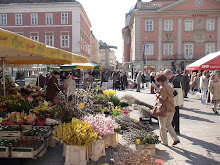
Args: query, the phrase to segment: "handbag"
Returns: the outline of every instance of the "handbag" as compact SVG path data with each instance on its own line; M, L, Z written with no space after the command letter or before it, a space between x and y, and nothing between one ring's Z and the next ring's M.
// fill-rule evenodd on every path
M155 105L155 106L152 112L152 115L157 116L166 117L167 115L167 107L166 103L167 99L166 101L161 103L157 102Z

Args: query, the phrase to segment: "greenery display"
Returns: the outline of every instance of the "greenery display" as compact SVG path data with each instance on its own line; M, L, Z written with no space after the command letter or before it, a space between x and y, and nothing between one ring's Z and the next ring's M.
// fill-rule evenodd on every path
M0 131L23 131L24 127L20 126L14 126L16 127L12 126L2 126L0 129Z
M36 129L28 130L24 132L23 131L23 136L31 136L40 137L44 135L49 132L49 129L47 128L38 128Z
M130 117L126 114L122 114L120 115L115 117L114 119L116 122L117 123L120 125L122 130L127 130L131 128L137 129L140 130L151 131L152 129L149 125L145 124L143 124Z
M136 139L139 139L140 140L140 144L148 145L153 144L157 144L161 141L159 141L159 137L154 133L150 131L151 132L148 132L145 130L130 129L123 134L123 138L127 139L126 140L126 142L131 143L131 142L135 143L136 141Z
M114 95L110 95L108 99L108 101L113 103L114 106L119 106L120 102L120 98L119 100L118 96Z
M5 139L1 139L0 142L0 146L4 147L8 147L9 149L10 151L10 149L13 145L15 142L16 141L12 139L12 140ZM5 149L1 148L0 147L0 152L3 151L5 151Z
M30 137L27 137L23 138L16 140L16 142L11 146L16 148L12 151L26 152L30 152L30 149L22 149L16 147L21 147L34 148L34 151L38 149L44 142L44 140L37 138L33 137L29 138Z

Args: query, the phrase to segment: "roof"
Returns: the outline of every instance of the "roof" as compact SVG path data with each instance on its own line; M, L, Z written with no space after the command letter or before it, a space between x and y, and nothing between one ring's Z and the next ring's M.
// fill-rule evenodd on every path
M1 0L0 3L0 4L4 4L19 3L43 3L58 2L78 2L75 0Z

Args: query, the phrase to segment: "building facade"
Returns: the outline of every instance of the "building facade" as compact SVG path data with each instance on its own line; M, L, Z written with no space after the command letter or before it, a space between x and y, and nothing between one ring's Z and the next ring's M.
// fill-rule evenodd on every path
M195 61L212 52L220 51L220 0L154 0L150 2L142 2L138 1L134 9L126 15L126 26L122 31L124 43L124 62L132 62L124 67L128 68L132 68L133 72L137 72L139 70L143 70L149 66L155 68L155 71L159 71L163 69L172 68L173 64L178 69ZM144 49L144 43L146 43L145 50ZM143 63L145 59L146 64Z
M91 24L89 19L82 5L78 2L52 2L50 3L28 3L6 4L0 4L0 28L2 28L19 34L48 45L63 49L64 50L82 55L86 57L90 60L91 56L90 46L91 44L91 34L90 30L91 28Z

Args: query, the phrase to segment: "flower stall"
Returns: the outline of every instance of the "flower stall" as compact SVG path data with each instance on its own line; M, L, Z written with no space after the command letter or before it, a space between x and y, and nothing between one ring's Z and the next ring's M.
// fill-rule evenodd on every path
M150 126L142 123L130 117L131 110L127 107L129 106L127 99L122 100L117 96L115 91L109 90L103 90L99 88L85 90L81 89L76 91L75 95L71 96L66 95L61 91L58 95L59 100L56 105L55 105L50 102L45 101L45 91L35 86L24 86L23 88L15 89L13 94L0 97L1 102L0 107L1 126L0 127L0 157L31 158L42 157L47 151L47 147L56 147L57 142L63 144L63 156L65 156L65 164L78 164L85 165L90 159L93 161L98 161L101 156L106 156L106 147L110 147L117 148L119 143L119 137L125 139L131 144L135 144L137 150L146 153L155 154L156 152L155 144L159 143L157 135L153 134ZM119 136L120 133L124 136Z

